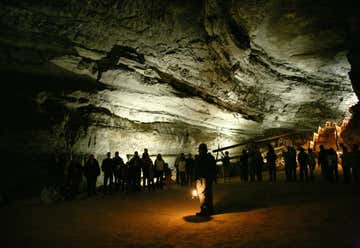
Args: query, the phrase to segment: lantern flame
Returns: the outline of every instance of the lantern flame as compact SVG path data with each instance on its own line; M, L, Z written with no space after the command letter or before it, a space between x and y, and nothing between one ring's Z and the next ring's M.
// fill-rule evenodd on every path
M194 199L198 198L198 193L196 189L193 189L192 192L192 199Z

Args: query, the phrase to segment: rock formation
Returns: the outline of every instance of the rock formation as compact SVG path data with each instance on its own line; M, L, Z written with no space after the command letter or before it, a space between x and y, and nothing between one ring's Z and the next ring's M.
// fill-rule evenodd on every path
M146 147L153 153L175 154L181 151L194 152L199 142L207 142L211 148L228 145L259 135L268 130L279 129L313 130L327 120L338 121L350 116L349 108L358 102L359 88L359 53L357 47L358 25L359 19L351 1L343 1L340 7L337 1L283 0L206 0L202 1L174 0L62 0L54 2L41 0L33 1L5 0L0 3L1 29L0 44L0 69L3 76L2 105L5 109L1 133L1 149L15 155L21 153L21 161L38 156L47 158L56 153L96 154L100 156L109 151L119 150L123 156Z

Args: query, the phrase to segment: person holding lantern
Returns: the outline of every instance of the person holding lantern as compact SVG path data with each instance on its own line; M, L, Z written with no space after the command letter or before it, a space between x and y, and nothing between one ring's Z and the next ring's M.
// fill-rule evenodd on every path
M214 156L207 152L207 145L203 143L200 144L198 149L199 153L197 157L194 162L194 168L196 183L196 187L198 195L200 202L200 211L195 215L200 216L209 216L213 214L213 196L212 185L216 175L216 162Z

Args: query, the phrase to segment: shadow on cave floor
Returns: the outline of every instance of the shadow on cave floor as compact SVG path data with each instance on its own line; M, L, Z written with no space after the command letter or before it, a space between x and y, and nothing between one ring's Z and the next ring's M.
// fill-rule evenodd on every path
M282 179L275 183L270 183L265 180L264 182L254 182L240 183L238 179L230 183L221 183L214 186L214 201L215 215L239 212L245 212L253 210L288 205L299 205L311 203L318 203L332 201L343 202L342 199L355 198L360 195L360 189L359 185L354 183L347 185L340 183L334 184L323 182L319 176L316 183L303 182L286 182ZM232 184L232 188L228 186Z

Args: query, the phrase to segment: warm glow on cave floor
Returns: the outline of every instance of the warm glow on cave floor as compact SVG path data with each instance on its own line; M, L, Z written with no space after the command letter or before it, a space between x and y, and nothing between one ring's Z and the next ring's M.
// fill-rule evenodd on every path
M237 181L230 183L215 185L215 201L218 212L210 220L202 222L193 222L198 219L191 217L198 209L198 201L191 199L191 187L173 187L164 191L154 192L143 192L132 194L118 194L104 197L100 195L89 199L82 197L76 200L49 205L41 205L33 201L24 201L1 207L0 216L2 223L1 247L153 247L349 247L360 247L360 214L359 185L327 184L319 179L315 184L288 183L280 182L273 184L266 182L241 184Z

